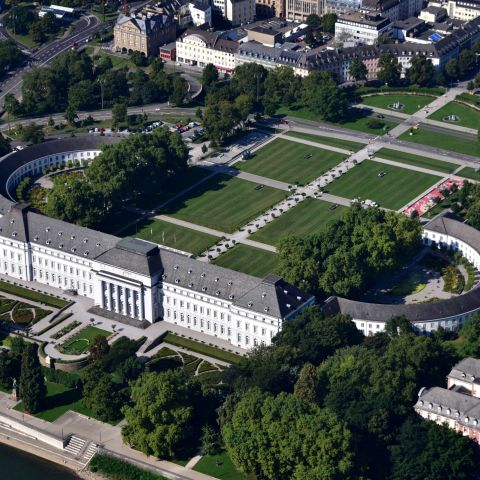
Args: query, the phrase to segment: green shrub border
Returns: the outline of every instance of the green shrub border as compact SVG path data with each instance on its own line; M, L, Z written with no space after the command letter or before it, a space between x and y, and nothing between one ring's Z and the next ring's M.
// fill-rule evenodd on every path
M150 471L136 466L128 462L103 453L97 453L90 462L89 467L90 471L100 473L108 479L117 480L167 480L166 478Z
M73 313L66 313L55 320L50 324L49 325L38 332L35 333L35 335L41 335L59 324L65 320L73 316Z

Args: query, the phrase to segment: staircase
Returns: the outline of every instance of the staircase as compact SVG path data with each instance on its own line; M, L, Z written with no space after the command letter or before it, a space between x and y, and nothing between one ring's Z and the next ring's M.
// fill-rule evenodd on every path
M64 449L68 452L75 456L75 457L78 456L84 447L86 442L82 439L73 435L72 435Z
M88 463L96 453L97 451L98 445L92 442L90 442L88 446L85 450L82 457L85 461L85 463Z

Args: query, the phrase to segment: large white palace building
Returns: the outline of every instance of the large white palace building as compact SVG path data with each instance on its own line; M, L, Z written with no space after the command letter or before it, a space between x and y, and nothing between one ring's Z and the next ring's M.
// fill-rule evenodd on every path
M24 177L40 174L43 168L71 161L86 162L99 154L101 145L116 140L95 138L74 138L46 143L8 155L0 163L0 276L36 282L65 290L74 290L77 294L93 299L96 306L136 320L152 322L162 320L223 339L240 348L248 349L260 344L269 344L284 322L314 302L314 298L272 274L262 279L199 261L162 246L134 238L120 238L58 220L33 212L27 204L16 203L10 193Z

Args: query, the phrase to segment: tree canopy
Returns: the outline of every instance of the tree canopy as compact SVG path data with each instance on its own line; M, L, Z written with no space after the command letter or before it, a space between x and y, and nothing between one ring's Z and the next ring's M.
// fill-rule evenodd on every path
M333 223L320 234L303 238L289 236L281 240L278 249L279 263L279 272L287 281L311 292L323 292L347 296L365 289L372 281L378 273L390 270L400 265L414 253L419 245L421 237L421 227L418 220L408 218L404 215L373 208L365 209L359 206L354 206L344 212L341 218Z

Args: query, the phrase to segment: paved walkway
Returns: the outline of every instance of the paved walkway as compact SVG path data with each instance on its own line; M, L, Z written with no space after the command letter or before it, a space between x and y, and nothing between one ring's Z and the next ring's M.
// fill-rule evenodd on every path
M377 162L386 164L406 169L407 170L414 170L423 173L444 177L445 179L450 177L450 174L446 173L439 172L439 171L422 167L405 163L398 162L382 158L375 155L374 160Z

